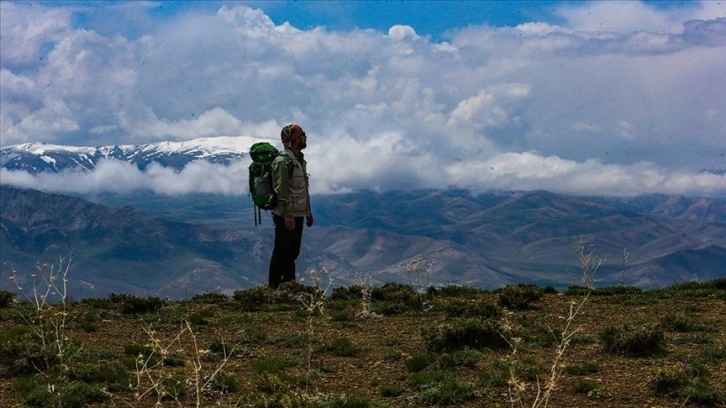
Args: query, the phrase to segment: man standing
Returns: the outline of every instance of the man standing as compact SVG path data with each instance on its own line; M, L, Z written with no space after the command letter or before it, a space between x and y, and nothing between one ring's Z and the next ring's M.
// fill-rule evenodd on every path
M309 183L305 160L302 150L306 148L307 137L302 128L297 124L290 124L282 128L281 139L285 150L272 162L272 172L273 188L276 194L276 202L273 208L273 219L275 226L275 242L269 268L269 286L276 289L282 282L295 282L295 262L300 252L303 228L303 218L305 218L307 227L313 227L313 217L310 206Z

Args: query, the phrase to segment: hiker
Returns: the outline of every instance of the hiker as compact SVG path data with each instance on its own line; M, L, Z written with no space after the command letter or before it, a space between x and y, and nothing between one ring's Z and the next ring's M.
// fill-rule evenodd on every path
M306 148L306 135L303 129L297 124L289 124L281 129L281 140L285 150L272 162L272 184L277 198L273 208L273 219L275 226L275 240L269 268L269 286L276 289L282 282L292 282L296 281L295 270L295 262L300 252L303 229L303 218L305 218L307 227L313 227L313 216L311 212L308 175L306 171L306 163L302 150Z

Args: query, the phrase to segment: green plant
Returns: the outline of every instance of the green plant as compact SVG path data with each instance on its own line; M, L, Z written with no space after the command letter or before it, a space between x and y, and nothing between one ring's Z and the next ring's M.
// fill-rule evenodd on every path
M712 346L708 345L702 349L700 354L702 359L706 361L713 362L717 362L722 361L726 359L726 347L716 346Z
M693 365L687 366L672 366L660 368L655 372L651 381L651 385L658 394L665 395L680 400L684 400L702 406L712 406L726 402L726 394L722 391L714 390L707 380L708 374L705 367L697 367Z
M196 294L191 298L192 302L200 303L205 304L210 304L219 305L224 304L229 301L229 297L223 293L215 292L206 292L204 293Z
M417 297L417 294L411 286L393 282L389 282L380 287L372 287L371 296L372 301L383 301L407 303Z
M660 318L660 323L661 327L665 330L679 332L683 333L698 330L698 327L694 324L693 320L682 313L677 313L670 311Z
M12 304L15 298L15 294L11 292L4 290L0 290L0 308L6 308Z
M153 296L145 297L141 297L125 294L117 294L113 293L108 296L109 302L116 305L123 314L141 314L155 312L162 308L164 302L161 298Z
M380 396L388 398L393 397L397 397L403 394L404 390L403 387L396 385L385 385L380 388Z
M601 386L598 382L590 380L585 380L581 379L577 380L573 383L573 389L576 393L587 394L591 394L594 390L599 390Z
M188 318L189 322L192 324L200 326L203 325L209 325L209 319L215 316L215 310L210 308L206 308L201 310L191 313Z
M406 360L405 365L408 371L412 373L419 372L423 371L430 367L436 362L437 357L434 353L429 353L424 355L414 356Z
M537 362L536 358L533 356L520 360L495 360L492 364L492 366L496 371L509 373L512 379L523 378L528 381L538 381L544 372Z
M30 329L37 341L37 349L32 350L27 357L29 365L37 370L46 372L53 375L62 374L66 371L72 361L83 348L68 335L68 325L72 318L70 311L70 300L67 293L68 277L73 257L67 260L61 257L57 265L50 263L38 263L36 273L31 274L32 289L28 292L24 291L17 273L13 270L11 278L16 284L18 289L27 300L33 310L26 314L21 314L21 318ZM50 373L51 369L59 369L60 373Z
M451 299L450 301L443 303L441 307L445 313L447 317L453 318L458 317L476 317L484 319L491 318L501 318L503 314L502 308L493 302L486 300Z
M422 388L421 392L414 396L414 401L418 403L432 405L454 405L474 400L480 395L475 391L473 385L469 383L459 381L454 378L447 378L445 380L428 384Z
M464 348L462 349L443 353L439 356L438 365L440 369L451 369L459 367L473 368L477 366L482 357L482 353L480 351L468 348Z
M33 407L48 407L81 408L85 407L95 402L102 402L107 400L108 396L100 389L96 386L79 381L73 381L66 384L37 384L26 389L20 389L22 398L27 405Z
M355 313L351 311L347 310L348 311L343 311L336 313L334 313L331 317L331 321L336 322L349 322L354 320L355 318Z
M515 284L513 285L508 285L497 291L499 301L499 305L508 309L517 310L528 309L532 303L536 302L541 298L542 290L534 284Z
M656 392L662 394L669 394L674 392L685 385L689 380L687 372L681 367L665 367L658 370L654 375L651 383Z
M341 357L350 357L354 356L358 354L360 350L350 339L345 337L333 339L328 348L334 355Z
M384 346L393 346L400 345L401 343L401 339L395 336L389 336L383 338L379 340L379 343Z
M403 357L403 352L399 350L391 350L384 356L384 360L389 361L397 361L402 359Z
M333 288L330 297L331 300L356 300L361 299L364 289L363 285L358 284L354 284L347 287L337 287Z
M510 345L502 336L503 328L500 321L492 319L483 320L474 318L455 318L444 322L431 325L422 329L422 334L426 346L429 351L437 352L447 350L453 350L467 347L478 350L487 349L502 349L506 348Z
M449 284L451 285L445 285L437 288L432 286L428 288L428 292L429 296L440 298L440 297L464 299L471 299L482 293L486 293L484 290L468 286Z
M633 329L627 325L618 328L610 326L604 329L600 336L601 341L606 351L611 353L634 357L641 356L651 356L660 354L665 351L665 337L662 328L658 325L645 326L640 328Z

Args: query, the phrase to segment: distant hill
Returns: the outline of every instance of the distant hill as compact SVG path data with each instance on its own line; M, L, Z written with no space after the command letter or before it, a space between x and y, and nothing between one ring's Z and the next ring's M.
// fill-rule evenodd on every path
M595 278L600 285L621 283L649 288L695 279L708 280L726 276L726 201L716 199L654 195L631 198L577 197L545 192L492 192L476 195L459 189L349 193L351 194L314 196L316 226L305 231L303 252L298 263L299 278L310 268L327 271L333 279L333 286L346 285L365 278L377 283L396 281L408 283L410 276L402 265L417 257L434 262L430 276L418 276L419 283L442 284L455 283L492 289L510 283L528 282L563 287L580 282L579 266L573 248L576 239L587 239L599 256L606 259ZM101 296L111 293L153 294L178 298L206 291L233 291L265 284L272 241L271 221L265 218L262 226L254 227L249 198L197 195L172 198L147 194L74 197L0 186L0 269L3 289L13 290L6 278L14 268L19 276L28 275L38 261L53 261L73 253L69 291L74 297ZM623 250L630 254L623 266Z

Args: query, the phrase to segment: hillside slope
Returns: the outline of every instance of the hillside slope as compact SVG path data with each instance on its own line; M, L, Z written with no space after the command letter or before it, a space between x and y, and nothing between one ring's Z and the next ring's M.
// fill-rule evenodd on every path
M644 287L658 287L694 278L706 280L725 276L726 212L723 200L660 196L630 198L575 197L543 192L492 192L475 196L463 190L421 190L378 193L368 192L313 197L317 225L305 232L302 255L297 265L301 279L310 268L329 272L336 287L364 279L379 283L417 279L419 284L459 283L488 289L516 282L529 282L564 287L577 282L579 265L572 246L581 238L588 242L600 257L606 259L595 278L602 284L624 283ZM254 227L248 198L209 196L118 196L88 197L98 204L79 198L1 186L0 191L0 240L3 277L12 271L33 271L37 262L56 262L59 256L74 255L73 280L85 282L71 289L74 296L95 296L112 292L147 293L178 297L210 290L226 292L265 284L272 241L271 221L265 218L262 226ZM409 274L404 265L417 257L433 263L429 274ZM624 265L622 260L625 249L629 255Z

